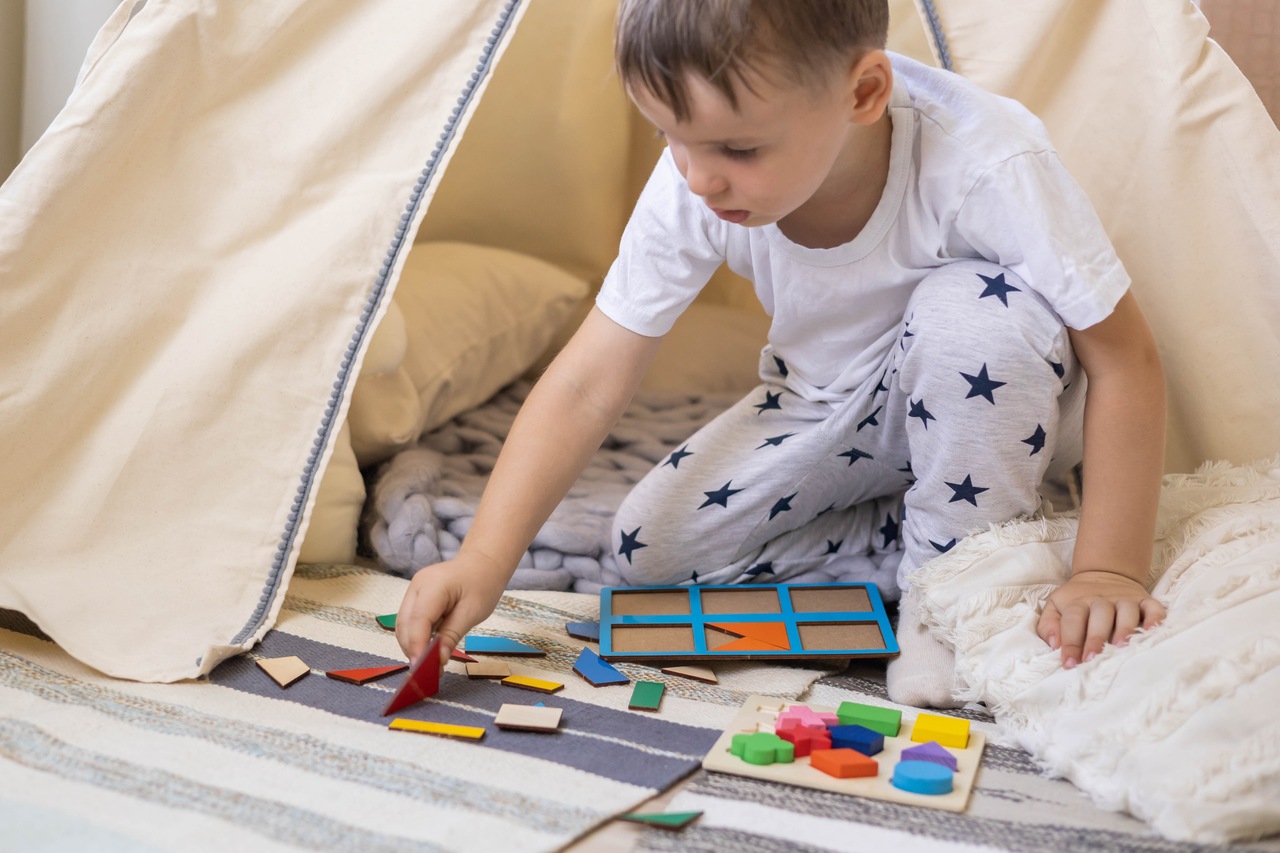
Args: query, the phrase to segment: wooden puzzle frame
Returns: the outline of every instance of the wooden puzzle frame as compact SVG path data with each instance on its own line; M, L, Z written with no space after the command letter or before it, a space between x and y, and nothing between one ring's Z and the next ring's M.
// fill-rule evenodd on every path
M611 661L682 661L869 658L893 656L900 652L877 587L863 583L833 583L829 584L762 584L638 587L611 587L601 590L600 656Z

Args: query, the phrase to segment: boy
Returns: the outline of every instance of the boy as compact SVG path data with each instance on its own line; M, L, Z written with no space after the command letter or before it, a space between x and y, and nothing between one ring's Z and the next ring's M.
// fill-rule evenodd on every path
M669 142L633 214L595 308L531 393L511 432L458 558L415 575L400 610L397 635L410 659L421 653L433 631L442 636L442 662L467 631L490 614L526 547L629 402L666 331L722 262L749 278L773 322L761 363L762 387L711 423L637 485L618 512L613 539L620 569L631 584L781 580L853 557L880 563L870 580L907 587L909 573L971 532L1036 511L1049 462L1068 467L1084 445L1083 508L1071 579L1047 598L1037 631L1070 668L1164 616L1146 589L1163 452L1163 381L1154 342L1094 211L1056 158L1039 122L1018 104L986 94L956 76L886 53L887 0L622 0L615 57L627 94ZM888 668L889 697L903 704L951 707L955 657L924 630L908 590L897 631L902 653Z

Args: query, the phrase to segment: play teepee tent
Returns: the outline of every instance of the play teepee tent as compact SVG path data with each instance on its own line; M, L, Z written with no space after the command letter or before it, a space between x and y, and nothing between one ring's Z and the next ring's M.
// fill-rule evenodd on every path
M254 5L125 0L95 40L68 105L0 190L0 402L0 606L21 611L77 658L112 675L162 681L193 677L254 644L273 623L328 472L355 465L346 418L374 332L388 311L415 240L478 240L539 257L580 280L597 279L607 265L654 143L646 139L607 72L613 3L603 1L289 0ZM1171 384L1170 470L1187 470L1207 458L1246 462L1279 449L1269 418L1280 399L1270 367L1279 363L1280 138L1248 86L1212 42L1191 0L1058 0L991 11L978 0L895 1L895 44L1024 101L1041 115L1112 232L1161 342Z

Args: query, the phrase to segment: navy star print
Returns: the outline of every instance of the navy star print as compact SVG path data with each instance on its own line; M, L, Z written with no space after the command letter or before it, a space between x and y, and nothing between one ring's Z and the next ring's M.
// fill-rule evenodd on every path
M886 515L886 523L877 530L883 537L883 541L882 546L886 548L895 542L898 538L899 526L890 513Z
M1020 292L1019 288L1006 284L1003 272L1001 274L993 278L979 274L979 277L986 283L986 287L979 297L980 299L992 296L997 296L1006 308L1008 304L1007 294L1011 292Z
M919 401L910 401L910 409L907 417L915 417L920 418L925 429L927 429L929 419L938 420L925 408L923 398Z
M945 553L951 550L955 545L957 541L954 537L948 542L942 545L929 539L929 544L940 553Z
M756 577L762 574L775 574L773 569L772 562L764 562L755 565L746 571L745 575L752 577Z
M766 398L765 402L753 406L760 410L757 414L762 414L765 410L774 409L781 409L780 400L781 392L775 393L765 392Z
M958 484L949 482L945 483L953 490L953 494L948 503L964 500L970 503L974 506L978 506L976 498L977 495L988 490L988 488L975 486L972 482L971 475L967 475L963 482Z
M961 372L961 376L965 378L971 386L966 399L981 396L994 405L995 401L992 393L995 389L1003 386L1008 383L993 380L989 378L987 365L984 363L979 373L975 376Z
M777 515L782 512L789 511L792 509L790 502L798 493L792 493L792 494L778 500L771 509L769 519L771 520Z
M642 528L638 527L630 533L622 533L622 543L620 548L618 554L626 557L628 564L632 564L632 553L636 550L643 548L648 547L646 543L642 543L638 541L638 534Z
M728 499L733 495L743 491L742 489L730 489L732 480L718 490L703 493L709 499L697 508L701 509L711 505L716 504L727 508L728 504Z
M873 412L861 421L860 421L855 430L860 432L865 426L879 426L877 416L884 406L878 406Z
M767 446L779 446L787 439L794 436L796 433L789 433L787 434L766 438L762 444L754 449L761 449Z
M827 547L826 554L832 554L838 552L844 540L835 541L827 540Z
M773 359L781 376L787 379L789 371L783 360L775 355Z
M872 455L857 449L852 446L849 451L838 454L838 457L846 457L849 459L848 466L852 466L858 459L873 459Z
M687 451L688 444L672 453L668 459L664 462L662 468L669 464L674 468L678 469L679 462L686 457L694 454Z
M1046 434L1042 426L1038 424L1034 433L1029 437L1021 441L1031 446L1033 450L1027 455L1033 456L1042 450L1045 444L1046 438Z

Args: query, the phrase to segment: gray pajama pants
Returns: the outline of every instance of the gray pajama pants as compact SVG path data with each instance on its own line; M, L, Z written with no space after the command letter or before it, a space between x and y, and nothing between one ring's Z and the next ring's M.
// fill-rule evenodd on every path
M1010 272L985 262L962 260L928 274L913 293L897 342L869 381L841 403L806 401L786 387L786 364L766 347L761 360L762 386L700 430L638 483L615 515L613 543L620 572L631 585L848 580L874 581L889 600L895 600L909 573L968 534L1040 509L1042 481L1067 473L1080 457L1084 382L1062 321L1043 299Z

